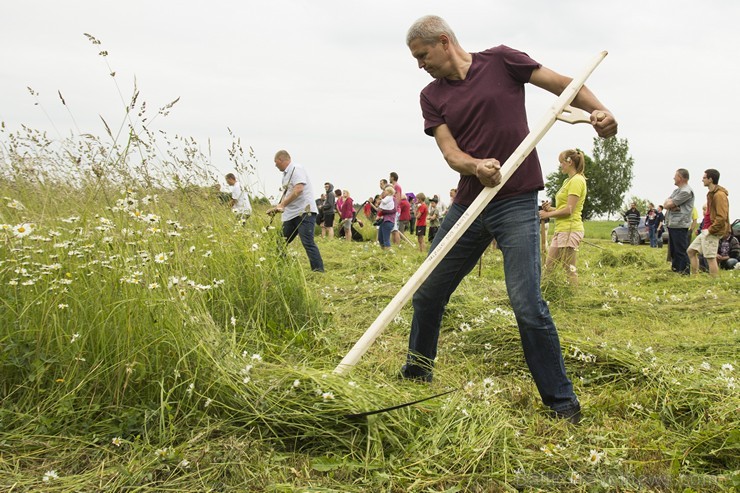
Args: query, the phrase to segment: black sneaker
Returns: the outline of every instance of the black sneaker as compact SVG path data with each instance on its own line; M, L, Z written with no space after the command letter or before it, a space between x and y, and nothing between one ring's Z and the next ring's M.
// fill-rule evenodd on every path
M581 417L581 410L580 405L575 407L561 411L553 411L554 417L566 420L572 424L577 425L580 423Z
M404 364L399 372L398 377L401 379L427 383L431 383L433 379L433 376L431 372L423 370L415 366L411 366L407 364Z

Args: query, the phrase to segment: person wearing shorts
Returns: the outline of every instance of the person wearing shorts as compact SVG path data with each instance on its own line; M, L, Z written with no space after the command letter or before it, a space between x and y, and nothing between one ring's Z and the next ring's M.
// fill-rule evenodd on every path
M334 236L334 220L336 205L336 199L333 186L329 181L324 184L326 192L326 198L323 205L323 221L321 224L321 237L332 239Z
M571 285L576 286L578 280L576 264L577 251L584 236L584 228L582 220L582 211L587 192L586 180L584 175L585 159L581 151L567 150L559 154L560 171L568 176L555 196L556 206L554 210L546 201L539 212L540 219L556 218L554 235L549 248L545 265L545 275L550 274L556 263L562 263Z
M714 277L718 276L719 270L717 260L717 255L720 239L730 231L728 193L726 189L718 185L720 173L715 169L707 169L702 178L703 185L708 188L707 201L709 217L709 224L703 223L701 233L688 247L687 252L690 262L690 269L692 276L699 272L699 258L700 254L706 259L710 275Z

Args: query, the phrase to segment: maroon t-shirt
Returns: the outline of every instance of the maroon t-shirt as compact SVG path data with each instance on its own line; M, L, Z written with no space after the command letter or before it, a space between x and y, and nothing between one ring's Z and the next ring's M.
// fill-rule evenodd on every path
M522 52L502 45L479 53L472 53L472 62L465 80L436 79L421 91L421 103L425 134L433 135L434 128L442 124L447 124L460 149L476 159L495 158L503 165L529 132L525 107L525 85L529 80L532 72L541 65ZM497 194L494 201L544 188L541 167L535 150L526 158L518 169ZM454 203L469 205L484 187L474 175L461 175Z

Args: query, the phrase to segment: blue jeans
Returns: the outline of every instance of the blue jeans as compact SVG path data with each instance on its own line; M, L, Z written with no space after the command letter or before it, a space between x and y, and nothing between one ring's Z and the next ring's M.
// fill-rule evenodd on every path
M379 227L378 234L378 241L382 247L391 247L390 238L391 232L394 226L394 221L382 221Z
M719 267L723 269L729 270L733 270L734 269L736 264L739 262L738 259L733 258L729 258L729 259L719 263Z
M671 266L673 271L683 274L689 274L690 270L690 264L687 252L689 244L689 231L686 227L682 228L678 228L668 227L669 235L669 245L671 257Z
M540 277L539 224L537 194L533 192L489 204L413 296L413 316L405 375L422 377L431 373L435 357L442 318L450 297L464 277L474 268L481 255L495 238L503 254L506 287L517 322L526 361L544 404L559 412L566 412L579 406L571 381L567 378L557 331L540 290ZM431 252L467 208L454 203L448 211L430 247Z
M314 236L316 220L316 214L304 213L292 219L283 222L282 229L283 235L286 239L288 244L292 242L296 236L300 236L302 244L308 256L311 268L314 271L324 272L324 268L323 261L318 248L314 240Z
M649 235L650 247L655 248L657 247L657 238L656 234L657 230L657 225L650 225L648 226L649 230Z

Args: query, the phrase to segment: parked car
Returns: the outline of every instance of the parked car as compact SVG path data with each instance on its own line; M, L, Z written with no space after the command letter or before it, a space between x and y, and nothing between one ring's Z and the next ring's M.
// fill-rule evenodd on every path
M616 243L619 242L628 243L630 242L629 233L629 229L627 221L625 221L612 230L611 235L612 241ZM638 227L639 243L642 244L649 240L649 233L648 229L645 225L645 218L641 218Z
M612 242L617 242L630 243L628 223L625 221L613 229L611 233ZM641 244L649 242L649 234L648 229L645 225L645 219L641 218L638 227L638 231L640 239L639 243ZM736 219L731 226L733 235L740 241L740 219ZM663 244L667 245L669 236L668 228L666 226L662 235Z

